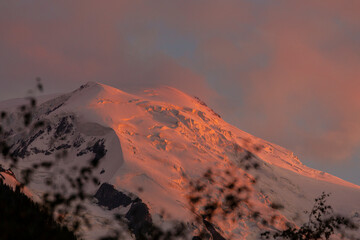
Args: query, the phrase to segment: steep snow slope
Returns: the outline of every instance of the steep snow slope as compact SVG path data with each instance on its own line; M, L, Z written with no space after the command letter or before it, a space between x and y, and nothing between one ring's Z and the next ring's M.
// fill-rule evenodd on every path
M360 210L360 187L326 173L309 168L302 164L292 152L281 147L250 135L225 122L216 113L200 100L170 87L150 89L135 95L98 83L88 83L73 92L58 96L42 103L38 108L35 117L46 122L47 126L30 133L30 137L23 139L24 134L14 131L10 137L14 144L13 149L17 157L27 160L21 163L20 167L26 167L40 160L54 160L56 154L63 150L67 150L68 154L65 160L55 164L70 168L85 165L90 156L105 153L99 156L100 166L97 175L102 183L109 183L122 192L131 193L141 198L148 208L153 219L165 210L165 221L175 219L187 222L194 215L187 209L185 178L192 179L200 177L208 168L225 169L229 166L229 162L237 162L246 151L252 152L262 168L251 173L260 178L251 201L261 210L263 215L270 214L270 202L279 202L286 207L279 212L283 218L300 224L306 220L303 211L311 208L314 199L324 191L333 193L329 201L335 209L342 213L357 217ZM246 220L235 224L221 220L213 222L225 238L233 234L236 239L257 239L261 226L254 221ZM36 175L35 180L29 188L38 195L46 190L44 179L53 174L45 171ZM108 211L92 206L98 217L107 218ZM99 187L92 187L87 190L95 194ZM118 207L124 209L129 212L129 206L125 204ZM15 175L19 174L19 169L14 169ZM10 128L17 128L12 121ZM242 175L243 170L239 169L237 174ZM255 151L255 147L260 147L261 151Z

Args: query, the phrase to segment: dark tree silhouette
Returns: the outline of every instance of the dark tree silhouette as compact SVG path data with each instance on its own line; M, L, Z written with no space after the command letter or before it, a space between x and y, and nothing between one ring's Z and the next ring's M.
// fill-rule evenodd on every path
M348 229L353 230L359 229L349 218L335 214L332 207L326 203L326 198L331 195L323 192L321 196L315 199L315 203L312 209L309 213L308 222L297 228L289 226L286 230L282 231L273 232L267 231L261 234L262 237L266 239L278 239L305 240L309 240L328 239L335 234L338 233L343 237L346 235L344 230ZM354 237L348 236L346 238L352 238Z
M10 187L4 184L0 174L0 239L34 239L45 240L52 239L56 240L67 239L71 240L76 238L75 234L66 227L61 225L55 221L52 214L45 207L35 203L24 194L21 192L20 187L16 187L15 191Z

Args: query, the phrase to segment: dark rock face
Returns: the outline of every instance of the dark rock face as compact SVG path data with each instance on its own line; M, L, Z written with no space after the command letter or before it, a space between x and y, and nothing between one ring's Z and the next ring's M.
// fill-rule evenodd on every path
M97 164L101 158L103 158L106 154L107 150L105 148L105 140L103 139L99 140L94 144L94 145L91 150L95 155L94 159L91 162L91 163L93 166L97 166Z
M95 145L90 146L85 149L81 150L78 154L77 152L77 156L81 156L90 152L95 153L95 157L99 159L100 159L106 155L107 150L105 148L105 139L100 139L93 144Z
M1 172L5 172L6 171L1 165L0 163L0 183L2 183L2 180L5 180L5 178L1 173Z
M63 136L61 135L69 134L73 129L73 125L71 121L72 119L73 121L73 116L66 116L61 119L59 124L56 129L55 136L57 138Z
M33 153L37 154L41 153L45 155L50 155L53 151L53 149L50 149L50 151L46 150L39 150L39 149L35 147L30 149Z
M106 155L107 151L105 147L105 139L99 139L94 145L86 148L87 149L81 150L78 154L77 152L77 156L81 156L90 152L94 153L95 154L94 158L90 162L92 166L96 167L98 164L101 158L102 158Z
M12 171L11 169L4 169L0 163L0 182L3 180L5 180L5 178L1 173L3 172L9 175L10 175L16 179L15 175Z
M69 144L62 144L59 146L55 147L56 150L65 149L67 149L71 147Z
M82 145L82 143L86 142L85 141L84 138L83 138L80 136L79 136L74 140L73 145L73 147L78 148Z
M215 240L226 240L220 233L216 231L215 227L209 222L204 219L203 222L205 226L212 236L212 239Z
M94 197L98 200L98 205L108 207L109 210L122 206L125 207L131 204L130 210L126 213L125 217L128 221L128 226L132 233L134 233L137 240L142 239L147 239L147 237L151 232L153 226L152 223L152 218L147 205L139 198L133 200L125 194L117 190L111 185L107 183L103 183L100 187L96 193Z
M194 240L202 240L199 236L195 236L191 239Z
M116 190L113 186L107 183L103 183L100 187L96 193L94 197L98 200L98 205L108 207L109 211L120 206L122 206L127 207L130 203L131 205L132 201L131 198L121 192Z
M129 220L128 226L131 231L135 234L136 239L146 239L146 235L151 231L152 227L152 219L150 214L149 209L146 204L141 201L141 199L137 198L132 204L130 209L125 216L125 218Z
M146 239L152 234L153 227L152 218L148 206L139 198L133 199L129 196L115 189L113 185L107 183L103 183L100 187L96 193L94 197L98 200L98 205L107 207L110 210L121 206L126 207L131 204L129 211L125 215L125 217L128 221L128 226L130 230L135 236L137 240L141 240ZM206 228L211 235L213 240L226 240L216 229L213 224L208 221L207 222L204 218L203 222ZM194 236L191 240L200 240L200 237Z
M11 152L12 157L19 158L24 158L29 156L33 153L36 154L40 154L49 155L55 151L53 150L66 150L72 146L68 144L68 140L65 144L67 137L71 137L74 133L74 126L73 124L74 116L71 115L60 118L58 122L54 124L50 124L39 130L33 133L26 139L22 139L18 141L13 145L12 150L13 148L12 154ZM52 146L47 149L39 149L36 147L31 147L32 143L40 140L44 138L50 138L53 136L56 140L56 141L60 143L59 146ZM14 136L9 137L13 137L18 133L14 133Z
M64 105L64 102L56 106L51 109L48 109L45 113L45 115L48 115L53 112L59 108Z
M17 157L22 158L22 159L29 155L30 154L28 150L29 145L34 141L41 135L45 132L43 130L39 130L39 131L30 137L30 138L26 140L22 140L17 144L19 144L17 148L13 151L12 156L16 158Z
M199 103L200 104L208 108L213 114L219 118L220 118L222 117L211 108L203 101L198 97L194 96L196 97L194 97Z

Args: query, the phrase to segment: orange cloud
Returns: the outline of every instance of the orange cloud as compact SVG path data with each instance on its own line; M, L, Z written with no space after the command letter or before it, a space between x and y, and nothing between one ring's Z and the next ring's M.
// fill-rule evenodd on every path
M360 101L358 92L360 88L360 18L358 12L360 2L356 0L342 2L333 0L325 1L204 1L145 1L141 0L115 1L104 3L96 1L67 1L52 3L41 1L37 3L25 1L5 1L0 3L0 50L3 54L0 58L0 79L11 82L2 97L15 92L24 81L40 75L47 80L48 91L69 90L86 81L99 81L119 87L147 86L157 84L171 85L208 100L225 118L245 130L290 148L305 158L338 162L354 157L360 143ZM192 40L191 46L168 37L172 32ZM187 52L180 57L174 53Z

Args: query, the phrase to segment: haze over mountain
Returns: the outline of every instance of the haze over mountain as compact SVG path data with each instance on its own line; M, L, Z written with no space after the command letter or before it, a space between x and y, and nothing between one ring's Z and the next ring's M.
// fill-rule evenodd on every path
M17 131L18 124L15 109L23 100L13 100L0 103L0 109L14 112L9 117L14 120L8 123L9 137L14 145L12 150L21 161L18 169L13 169L15 176L19 175L20 170L41 160L55 161L55 155L64 150L68 151L66 158L56 162L56 166L71 172L74 166L84 166L91 155L97 157L100 165L96 174L102 184L85 189L96 197L97 203L89 203L89 214L95 226L94 230L85 233L86 238L93 239L107 231L96 225L99 219L109 218L112 213L118 212L124 215L131 222L131 207L140 206L136 199L137 196L149 217L152 221L161 225L174 219L185 222L191 222L194 214L188 209L186 196L187 192L186 185L188 180L199 178L208 169L226 170L250 151L261 168L249 171L249 177L259 177L250 201L265 218L270 216L272 211L270 204L276 202L284 205L284 209L279 211L280 218L300 225L307 220L303 210L310 210L313 204L314 198L325 192L332 193L329 202L337 212L353 217L354 221L359 221L360 205L360 186L353 184L331 175L305 166L291 151L251 135L227 123L201 100L170 87L162 87L131 94L99 83L89 82L73 92L43 98L35 113L35 119L46 122L44 127L25 134ZM244 216L243 221L234 223L216 218L212 223L224 238L232 236L236 239L256 239L265 228L249 217ZM35 199L42 193L49 190L44 182L46 178L52 176L52 172L43 171L36 174L34 180L28 187L28 194ZM243 175L245 170L239 167L235 172L240 179ZM14 180L9 174L2 172L9 184ZM270 227L281 228L285 227L280 220ZM65 181L60 178L55 179L59 182ZM195 236L197 230L195 226L193 230Z

